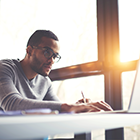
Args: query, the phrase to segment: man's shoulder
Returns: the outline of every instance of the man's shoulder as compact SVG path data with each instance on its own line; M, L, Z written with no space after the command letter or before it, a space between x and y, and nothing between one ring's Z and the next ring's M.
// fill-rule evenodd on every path
M16 67L16 61L18 64L18 61L13 59L4 59L0 60L0 69L6 69L4 68L8 69L6 68L10 69L8 68L13 69Z
M0 59L0 64L3 65L7 64L8 65L14 65L16 63L13 61L17 61L18 60L8 59L2 59L1 61Z

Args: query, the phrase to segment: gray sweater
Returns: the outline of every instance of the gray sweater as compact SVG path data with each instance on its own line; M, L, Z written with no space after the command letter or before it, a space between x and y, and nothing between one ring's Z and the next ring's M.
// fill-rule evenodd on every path
M61 105L61 103L58 98L53 92L51 81L49 78L50 77L44 77L40 75L38 75L31 81L29 81L25 75L23 70L21 66L19 61L15 60L6 59L0 61L0 107L4 110L6 111L11 110L19 110L34 109L45 108L49 108L53 110L57 110L60 111Z

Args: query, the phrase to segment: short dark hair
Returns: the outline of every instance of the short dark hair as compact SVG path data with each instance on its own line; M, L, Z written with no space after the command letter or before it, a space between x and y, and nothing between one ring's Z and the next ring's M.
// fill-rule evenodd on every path
M52 31L48 30L36 30L31 36L28 41L27 44L27 46L31 45L32 46L37 45L41 42L41 38L44 37L52 38L53 39L57 41L59 41L58 38Z

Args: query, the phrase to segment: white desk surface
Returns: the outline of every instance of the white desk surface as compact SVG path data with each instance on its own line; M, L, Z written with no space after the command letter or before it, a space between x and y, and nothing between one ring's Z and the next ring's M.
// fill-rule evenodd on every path
M17 140L24 139L32 139L43 138L49 135L62 134L75 133L75 134L87 132L91 132L91 130L98 129L110 129L122 127L126 126L139 125L140 123L140 114L101 114L103 115L96 113L98 114L68 114L48 115L40 115L20 116L0 117L0 140L8 139L15 139L13 140L19 139Z

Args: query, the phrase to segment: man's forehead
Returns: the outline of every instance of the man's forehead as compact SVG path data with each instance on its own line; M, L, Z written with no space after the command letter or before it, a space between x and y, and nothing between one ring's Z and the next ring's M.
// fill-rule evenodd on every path
M43 36L41 39L42 44L44 42L52 42L53 40L56 41L54 39L47 37Z
M41 43L40 43L42 47L47 47L51 48L53 51L58 52L60 50L60 46L59 41L57 41L51 38L46 37L42 37L41 39ZM42 45L43 45L44 46L42 46Z

